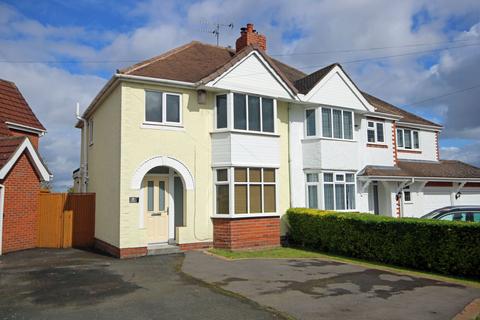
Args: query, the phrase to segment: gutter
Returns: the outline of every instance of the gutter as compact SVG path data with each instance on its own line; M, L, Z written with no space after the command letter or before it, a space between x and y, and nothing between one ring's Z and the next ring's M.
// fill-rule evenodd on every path
M41 129L25 125L20 124L13 122L7 121L4 123L8 126L6 127L17 130L24 131L36 134L41 137L42 136L46 133L46 130Z
M421 177L401 176L361 176L357 178L364 181L367 180L394 181L397 181L410 180L414 179L416 181L435 181L458 182L480 182L480 178L457 178L435 177Z

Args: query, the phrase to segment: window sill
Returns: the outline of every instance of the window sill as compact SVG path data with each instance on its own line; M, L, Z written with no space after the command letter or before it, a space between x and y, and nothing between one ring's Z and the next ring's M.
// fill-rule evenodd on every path
M216 214L212 215L212 218L234 219L245 218L266 218L271 217L269 218L276 217L280 217L280 214L276 213L268 213L264 214L240 214L230 215L226 214L224 215L220 214Z
M157 123L145 122L140 125L140 128L145 129L165 130L180 131L185 131L185 128L180 123L179 125L163 123Z
M371 143L367 143L366 145L367 147L376 148L383 148L387 149L388 147L389 146L385 144Z
M417 150L403 149L397 149L398 152L401 153L419 154L423 153L422 152L421 150Z
M348 142L352 143L353 142L357 142L357 140L356 140L333 138L325 137L313 136L311 137L305 137L300 141L306 141L319 140L336 141L344 142Z
M217 130L211 131L210 134L223 133L230 133L239 134L254 135L265 136L276 137L280 137L280 135L276 133L262 132L255 131L241 130L220 129L219 129Z

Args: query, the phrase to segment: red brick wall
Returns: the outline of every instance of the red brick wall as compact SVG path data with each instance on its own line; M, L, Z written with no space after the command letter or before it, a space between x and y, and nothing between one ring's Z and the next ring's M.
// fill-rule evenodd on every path
M39 137L37 134L25 132L23 131L14 130L10 129L10 134L11 132L12 136L27 136L30 140L33 146L38 150L39 142Z
M239 218L235 219L223 218L212 218L214 230L214 238L213 245L215 248L236 249L263 247L275 247L280 245L280 217L253 217L251 218Z
M211 248L213 244L212 242L197 242L195 243L191 243L179 244L179 248L183 251L194 250Z
M4 215L3 222L3 252L10 252L24 249L33 248L37 245L38 222L39 216L39 198L40 186L39 179L32 164L24 152L2 183L5 187Z
M122 259L132 258L137 257L146 256L148 252L147 247L124 248L119 248L106 242L99 239L95 239L94 247L98 250L102 251L114 257Z

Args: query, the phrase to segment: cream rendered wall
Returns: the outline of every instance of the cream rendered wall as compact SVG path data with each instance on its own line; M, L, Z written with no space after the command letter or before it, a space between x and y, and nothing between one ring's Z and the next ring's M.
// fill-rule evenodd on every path
M129 82L122 82L122 122L121 139L122 143L120 173L121 171L120 192L120 248L141 247L147 244L146 229L139 228L139 219L140 209L138 203L129 203L129 197L139 196L140 192L131 188L132 178L136 170L145 160L158 156L166 156L174 158L184 164L193 176L195 185L193 190L185 192L185 227L178 228L177 243L191 243L212 240L213 234L212 224L210 218L213 212L213 191L212 146L211 133L213 129L214 115L214 97L213 93L208 93L206 104L200 106L197 102L197 94L195 90L183 89L152 84L144 84ZM182 95L182 106L183 128L170 128L164 127L156 129L141 127L144 120L145 100L145 89L178 93ZM279 187L278 201L279 205L279 213L283 214L288 208L290 203L289 190L288 155L288 105L284 102L278 102L276 123L280 141L280 167L278 171Z
M144 161L157 156L166 156L174 158L186 166L194 178L194 190L186 190L185 195L185 227L179 228L177 242L182 243L188 243L212 240L212 226L210 218L213 205L212 196L213 186L211 164L211 153L210 132L213 126L213 95L208 94L206 105L198 105L196 91L171 87L164 87L157 85L122 82L122 133L120 200L120 248L141 247L147 244L146 229L139 226L140 207L138 203L129 203L129 197L140 196L140 192L131 188L132 178L136 170ZM145 89L182 94L182 106L183 128L159 127L154 129L142 127L145 111Z
M96 192L96 208L95 237L99 239L107 242L115 246L119 246L119 222L120 200L120 137L121 115L120 111L122 90L118 85L107 97L96 110L90 118L94 122L93 144L87 147L89 181L88 179L87 192Z

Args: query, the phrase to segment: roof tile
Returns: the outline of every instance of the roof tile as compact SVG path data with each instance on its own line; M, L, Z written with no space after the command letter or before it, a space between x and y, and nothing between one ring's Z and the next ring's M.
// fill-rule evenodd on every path
M10 134L4 122L12 122L23 125L28 126L42 130L46 130L45 129L33 112L26 101L23 96L14 83L9 81L0 79L0 135L8 135Z

